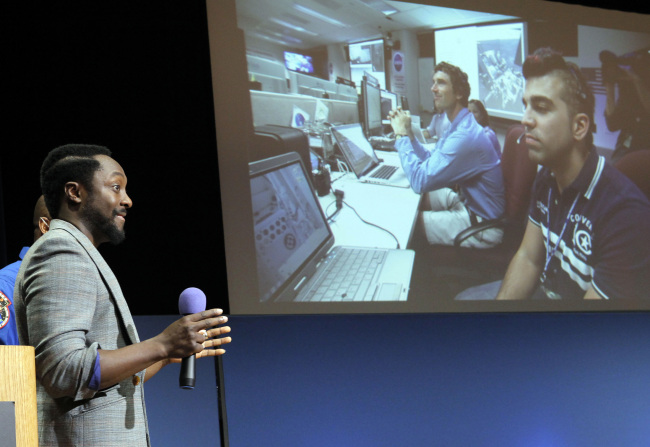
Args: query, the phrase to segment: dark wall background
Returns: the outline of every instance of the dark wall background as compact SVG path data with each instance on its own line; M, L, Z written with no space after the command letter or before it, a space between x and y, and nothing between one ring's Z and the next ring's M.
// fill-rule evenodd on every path
M127 220L127 240L117 248L103 244L100 249L119 280L133 312L137 314L177 314L178 295L188 286L199 287L207 293L209 305L227 307L217 161L205 3L200 1L43 2L2 6L2 22L10 58L2 63L12 80L4 85L4 114L0 161L5 220L7 262L16 259L22 246L31 244L31 221L34 204L40 194L39 177L40 164L49 150L64 143L89 143L107 145L125 170L129 181L127 189L134 203Z

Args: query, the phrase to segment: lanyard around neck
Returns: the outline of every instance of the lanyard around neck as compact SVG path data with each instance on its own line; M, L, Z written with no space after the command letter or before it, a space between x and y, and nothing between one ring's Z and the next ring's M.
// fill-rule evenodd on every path
M552 244L551 239L551 221L550 216L551 202L552 188L549 188L547 203L547 234L546 255L546 259L543 271L541 277L541 283L545 281L548 268L551 260L554 256L561 242L571 216L577 203L580 194L578 193L575 198L567 215L557 239L557 243L551 247Z

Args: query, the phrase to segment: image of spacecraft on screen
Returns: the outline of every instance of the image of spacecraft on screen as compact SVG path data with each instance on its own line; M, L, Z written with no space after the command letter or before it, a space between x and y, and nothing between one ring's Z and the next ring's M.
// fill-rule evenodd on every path
M480 83L479 88L479 95L488 109L494 109L508 112L521 113L521 103L524 87L524 80L521 69L520 59L516 57L518 53L516 48L511 52L493 48L493 44L478 44L479 74Z

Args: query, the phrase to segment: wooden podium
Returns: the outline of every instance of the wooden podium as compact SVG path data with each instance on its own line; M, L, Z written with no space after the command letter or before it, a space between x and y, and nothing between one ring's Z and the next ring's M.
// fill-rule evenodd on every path
M36 394L35 355L33 346L7 346L1 345L0 350L0 402L15 402L15 417L16 447L38 447L37 399Z

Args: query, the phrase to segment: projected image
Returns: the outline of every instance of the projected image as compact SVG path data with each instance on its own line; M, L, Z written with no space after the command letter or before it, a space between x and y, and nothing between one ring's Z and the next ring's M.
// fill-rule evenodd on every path
M435 31L436 55L438 59L458 66L467 73L473 98L477 96L482 101L490 115L507 119L520 120L522 116L521 102L525 83L522 74L522 66L525 55L526 28L524 23L509 23L503 24L462 27Z
M235 21L243 36L236 49L272 63L286 91L260 91L249 88L251 65L224 67L222 61L232 57L223 44L237 35L231 30L212 40L215 102L219 118L217 128L219 166L228 270L228 293L232 314L472 312L622 310L649 310L650 305L623 291L624 274L637 275L633 267L619 268L617 253L602 256L600 224L582 209L582 202L549 212L551 219L532 218L550 206L537 178L541 170L532 157L540 127L526 136L523 107L526 84L521 72L525 58L540 46L552 46L582 70L595 94L593 153L603 157L602 173L615 150L618 133L606 142L601 138L608 129L605 114L608 99L599 54L605 50L619 57L650 46L647 18L629 29L600 26L604 21L572 17L570 26L563 21L567 8L542 1L539 10L513 10L485 4L478 10L434 6L435 0L389 2L399 13L373 15L366 0L350 0L339 10L315 7L323 2L311 0L235 0L237 8L224 24ZM445 61L466 73L472 100L479 100L487 109L488 126L500 146L501 163L491 155L488 163L477 156L451 160L452 142L464 136L452 126L444 140L420 148L433 114L432 80L436 66ZM376 299L360 302L348 292L328 301L306 298L320 274L321 260L346 247L414 253L409 281L394 281L393 290L408 286L407 299ZM467 192L463 225L489 214L496 220L506 211L517 210L494 247L470 249L460 245L468 232L451 225L438 225L451 235L438 245L426 220L443 219L435 212L436 191L447 185ZM496 301L498 289L482 295L473 292L486 284L500 286L530 224L539 227L542 241L551 240L552 255L541 253L542 264L520 275L535 286L544 278L543 288L516 289L511 301ZM312 191L308 181L304 191L289 185L297 179L291 174L270 173L269 159L254 159L245 149L263 126L274 126L279 142L268 145L268 156L296 151L306 159L308 150L317 156L313 171L306 170L307 179L328 179ZM398 105L405 108L409 100L413 141L394 128L386 114ZM368 176L383 166L394 169L407 182L403 189L369 180ZM401 78L383 67L397 52L408 75ZM497 173L481 182L495 192L477 200L478 171ZM316 71L326 66L326 79L301 74L309 65L301 55L312 55ZM599 286L602 300L591 300L590 281ZM559 284L577 285L566 293L547 277L554 276ZM616 229L645 219L618 219ZM321 105L327 107L327 119L316 120ZM306 126L310 118L323 126ZM635 254L644 246L635 239ZM260 161L264 172L251 169ZM528 291L545 293L539 300ZM562 245L553 243L563 231ZM336 81L353 80L353 86ZM593 165L601 170L600 157ZM462 113L458 122L471 115Z
M498 41L478 42L477 47L479 66L479 94L487 108L498 109L515 113L520 112L524 85L524 80L521 70L521 62L519 46L519 40L496 40Z

